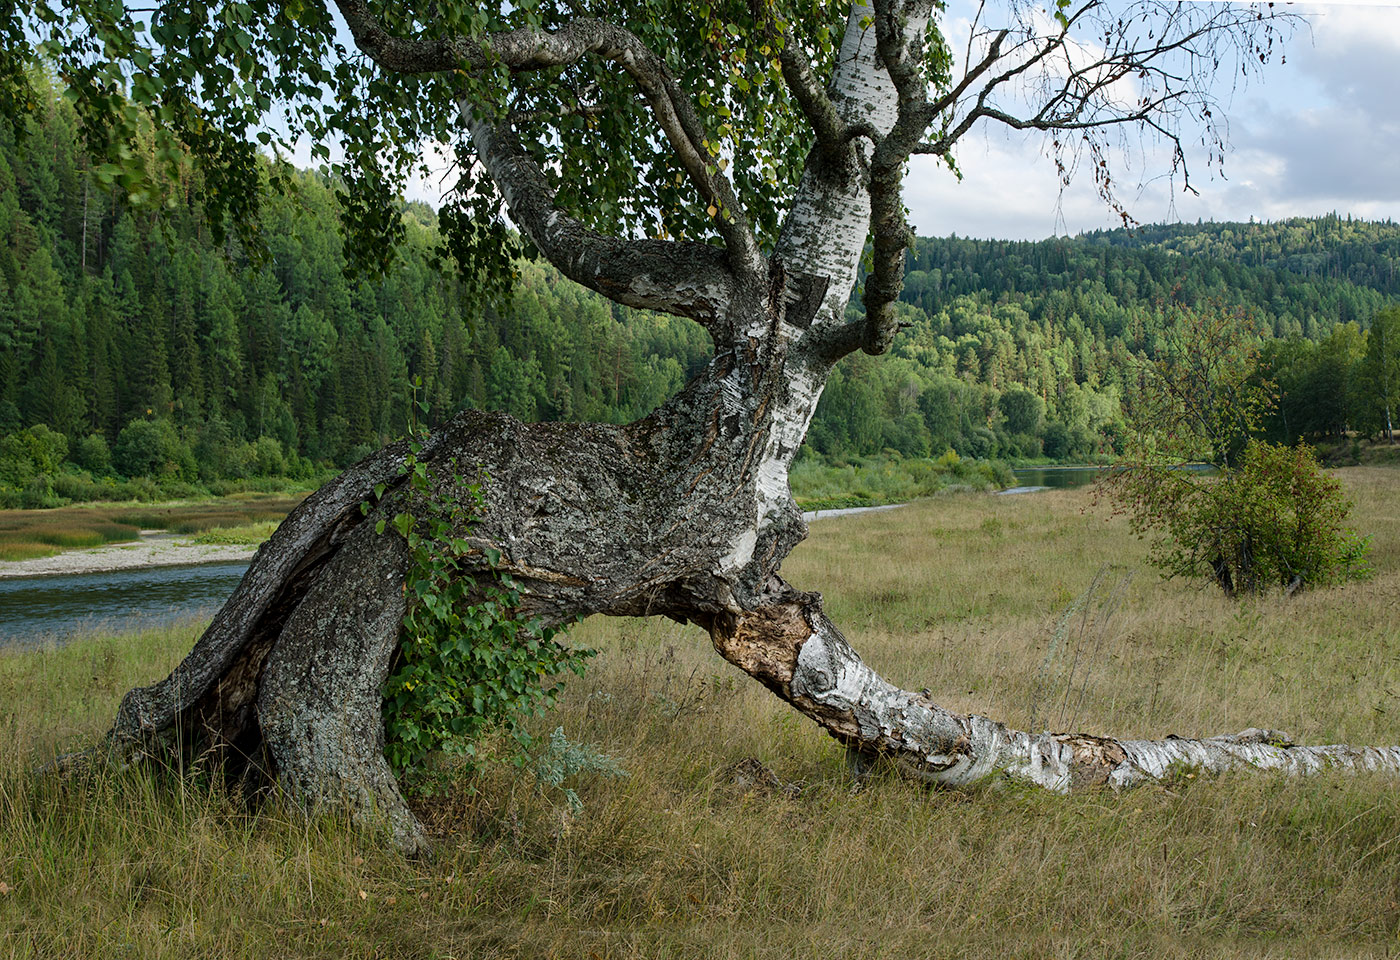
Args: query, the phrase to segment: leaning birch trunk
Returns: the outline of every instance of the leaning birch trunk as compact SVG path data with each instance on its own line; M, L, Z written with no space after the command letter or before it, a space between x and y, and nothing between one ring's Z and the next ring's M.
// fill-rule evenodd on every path
M710 631L718 653L815 721L858 756L889 758L908 774L935 783L961 787L995 775L1060 792L1103 786L1123 788L1166 779L1179 769L1222 772L1251 768L1306 774L1343 769L1400 773L1400 747L1297 746L1282 732L1252 728L1236 734L1197 739L1125 740L1079 733L1025 733L983 716L954 714L925 696L895 687L864 663L823 612L817 596L790 592L761 609L718 622Z
M521 585L521 614L558 626L588 615L664 616L704 627L719 654L862 756L887 755L916 777L953 785L1001 774L1059 791L1098 785L1124 787L1163 777L1179 762L1214 771L1244 766L1304 772L1341 767L1400 772L1400 748L1294 747L1266 731L1200 740L1122 741L1084 735L1021 733L984 717L956 715L921 695L895 688L864 663L823 613L819 596L796 592L780 578L780 564L807 532L786 481L833 364L852 349L883 350L894 332L885 314L853 326L845 314L868 234L893 231L890 192L872 194L872 170L887 162L874 145L899 123L899 92L881 63L865 6L856 5L828 90L837 121L866 132L815 146L771 257L734 235L724 256L704 244L625 243L591 234L555 209L543 175L503 127L463 103L462 117L521 229L567 275L622 302L667 309L705 324L715 342L714 359L683 390L651 415L630 425L523 423L501 414L465 412L435 431L419 456L439 478L453 476L448 460L478 466L488 479L483 514L470 536L501 553L499 568ZM384 759L382 689L396 653L404 606L406 555L401 540L372 530L399 502L405 448L399 444L369 457L304 501L259 551L243 581L180 666L165 681L125 696L107 742L120 758L179 751L221 764L230 778L252 789L273 781L307 804L343 809L364 826L386 830L401 850L425 854L430 845ZM646 64L610 32L594 40L582 39L638 72ZM932 5L912 3L902 26L906 37L920 36ZM543 44L530 49L531 63L562 54ZM367 514L360 509L382 483L386 493ZM665 107L668 86L644 87ZM373 53L376 34L356 36Z

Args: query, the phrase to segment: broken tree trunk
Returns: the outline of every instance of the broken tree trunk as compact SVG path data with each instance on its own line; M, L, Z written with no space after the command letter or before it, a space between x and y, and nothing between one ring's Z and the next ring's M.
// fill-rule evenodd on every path
M892 759L906 772L934 784L966 785L995 774L1060 792L1097 786L1129 787L1170 777L1176 768L1214 772L1253 768L1299 774L1341 769L1400 773L1400 747L1297 746L1282 732L1257 729L1203 739L1123 740L1077 733L1032 733L1013 729L983 716L953 714L925 696L892 686L864 662L822 612L820 598L776 584L776 596L767 603L738 617L721 617L710 629L717 652L822 726L853 752Z

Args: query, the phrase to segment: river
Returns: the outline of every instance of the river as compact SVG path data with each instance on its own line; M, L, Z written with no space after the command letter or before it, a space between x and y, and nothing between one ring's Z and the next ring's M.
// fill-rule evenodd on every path
M108 627L124 631L186 619L212 616L237 585L247 567L247 561L144 568L100 573L0 579L0 647L58 641L75 634Z
M1043 466L1017 468L1013 470L1018 485L1000 492L1005 493L1023 493L1046 489L1066 489L1090 485L1104 468L1100 466Z

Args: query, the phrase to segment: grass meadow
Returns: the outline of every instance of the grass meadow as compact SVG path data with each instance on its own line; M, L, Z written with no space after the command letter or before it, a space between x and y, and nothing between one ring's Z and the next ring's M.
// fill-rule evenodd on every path
M62 784L30 773L35 761L96 738L128 686L162 677L191 644L199 624L128 636L80 638L57 650L0 653L0 957L659 958L926 957L1092 958L1381 957L1400 955L1400 783L1364 774L1302 780L1264 774L1178 779L1166 786L1062 797L1008 785L932 790L878 770L857 790L833 741L717 657L700 632L668 623L592 619L575 630L575 640L602 651L542 726L611 755L628 776L579 775L572 781L583 807L573 815L561 792L509 767L491 767L454 795L422 807L441 849L435 864L410 863L332 819L308 819L275 797L253 811L201 782L129 769ZM1321 592L1238 603L1140 567L1144 548L1078 490L1009 497L954 493L892 511L819 521L784 569L797 587L824 590L829 612L871 663L901 685L927 688L945 705L1028 725L1033 713L1087 731L1142 737L1228 733L1253 725L1284 729L1300 741L1400 743L1400 469L1362 466L1340 472L1361 529L1374 535L1372 579ZM1111 618L1094 602L1056 628L1106 565L1096 596L1117 603ZM738 775L756 760L774 776Z

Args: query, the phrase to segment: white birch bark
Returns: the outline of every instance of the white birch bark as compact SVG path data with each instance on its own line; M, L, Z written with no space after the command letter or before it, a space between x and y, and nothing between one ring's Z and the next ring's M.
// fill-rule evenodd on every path
M1400 747L1360 747L1348 745L1300 746L1280 732L1252 728L1239 733L1194 739L1171 737L1159 741L1111 738L1080 733L1026 732L977 714L961 715L944 709L923 693L912 693L889 683L860 658L811 596L792 594L765 610L751 612L737 622L718 623L711 636L722 656L757 678L860 755L889 757L905 772L928 782L960 787L991 777L1003 777L1062 793L1092 787L1126 788L1167 779L1184 772L1220 773L1247 769L1272 770L1298 775L1349 770L1400 774Z
M783 389L774 407L758 470L755 544L769 526L793 511L787 473L805 437L827 379L833 359L822 355L820 343L846 322L846 311L870 228L871 200L866 166L873 148L869 138L857 138L839 164L818 147L807 165L776 246L774 260L788 273L821 280L823 293L813 316L800 318L806 329L794 324L790 313L775 333L786 350ZM873 8L864 0L853 2L829 92L839 120L846 125L866 124L882 135L896 122L898 102L896 88L879 62L874 28L861 25L873 15ZM923 33L927 20L915 20L906 25L909 31ZM747 561L742 543L734 556ZM768 332L754 328L750 335L764 335Z

